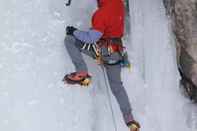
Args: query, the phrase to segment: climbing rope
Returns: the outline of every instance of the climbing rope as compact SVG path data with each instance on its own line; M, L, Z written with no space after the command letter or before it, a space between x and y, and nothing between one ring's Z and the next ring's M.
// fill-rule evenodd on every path
M112 116L114 126L114 130L117 131L118 131L117 128L116 120L115 119L115 115L112 104L112 100L110 96L110 88L108 84L108 79L105 69L103 65L101 65L102 71L103 71L105 84L107 95L110 108Z

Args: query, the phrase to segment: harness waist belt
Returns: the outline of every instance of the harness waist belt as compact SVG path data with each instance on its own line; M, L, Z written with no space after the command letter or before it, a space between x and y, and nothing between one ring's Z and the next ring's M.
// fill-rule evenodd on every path
M122 43L122 39L120 38L106 38L104 39L100 39L97 43L98 47L104 47L108 48L108 49L111 53L116 52L121 52L123 49L124 48Z

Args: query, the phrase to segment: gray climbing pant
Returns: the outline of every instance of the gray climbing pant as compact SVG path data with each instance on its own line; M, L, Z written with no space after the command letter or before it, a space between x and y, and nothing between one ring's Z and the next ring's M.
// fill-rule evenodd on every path
M104 64L107 75L109 83L111 90L117 101L121 110L125 123L127 124L134 119L131 111L131 107L128 96L122 83L121 78L121 65L119 64L115 64L117 65L105 65ZM93 50L82 50L84 43L72 36L67 36L65 39L65 46L69 55L70 55L72 61L76 69L76 71L88 71L87 66L82 56L82 53L84 53L89 56L93 56L94 54ZM115 54L111 59L118 59L120 58L119 54ZM108 56L103 59L110 59L110 57Z

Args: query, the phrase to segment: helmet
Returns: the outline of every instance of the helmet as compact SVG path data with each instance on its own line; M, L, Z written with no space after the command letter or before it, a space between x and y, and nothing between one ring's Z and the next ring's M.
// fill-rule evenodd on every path
M102 7L101 6L100 0L97 0L97 3L98 7Z
M103 5L107 2L111 0L109 0L97 0L98 7L104 6Z

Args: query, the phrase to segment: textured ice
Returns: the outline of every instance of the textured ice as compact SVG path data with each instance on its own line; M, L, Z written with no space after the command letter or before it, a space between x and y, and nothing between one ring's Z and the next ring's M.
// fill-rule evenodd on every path
M114 131L114 127L101 68L92 60L88 57L84 56L89 66L90 73L93 75L93 84L88 88L82 88L79 86L64 85L61 80L65 74L75 70L68 55L64 47L65 25L73 25L82 29L88 29L90 26L90 17L96 5L94 0L73 0L71 7L64 7L64 1L40 0L28 1L30 0L0 0L0 50L0 125L0 130L3 131L92 131ZM123 82L131 100L135 117L142 125L142 131L187 131L196 130L196 115L195 106L188 102L181 94L179 90L179 75L177 71L175 55L175 47L171 31L165 13L162 0L130 0L131 8L131 41L125 41L133 67L132 71L125 69L122 71ZM118 106L113 96L112 99L113 106L116 122L118 129L124 131L128 130L124 123Z

